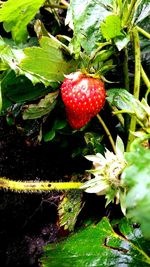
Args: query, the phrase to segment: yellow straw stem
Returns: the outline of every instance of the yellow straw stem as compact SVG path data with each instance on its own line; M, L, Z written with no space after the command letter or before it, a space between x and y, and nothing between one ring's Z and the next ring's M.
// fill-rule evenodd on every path
M44 192L48 192L54 190L65 190L80 189L80 186L84 184L80 182L58 182L40 181L18 181L10 180L4 177L0 177L0 189L10 190L11 191L31 193Z

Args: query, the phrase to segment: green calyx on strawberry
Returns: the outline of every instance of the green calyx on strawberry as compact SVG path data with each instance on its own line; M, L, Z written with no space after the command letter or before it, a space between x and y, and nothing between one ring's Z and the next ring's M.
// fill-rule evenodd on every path
M79 129L81 128L88 123L91 119L93 117L98 114L104 105L106 96L106 94L104 86L104 82L98 78L94 78L80 72L77 72L67 75L63 82L61 86L61 95L66 109L66 113L68 121L70 125L73 129Z

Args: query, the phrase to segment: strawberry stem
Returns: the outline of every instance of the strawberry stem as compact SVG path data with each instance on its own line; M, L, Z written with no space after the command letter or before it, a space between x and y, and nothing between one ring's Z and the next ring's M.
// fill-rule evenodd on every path
M125 123L124 118L118 109L119 108L117 108L114 106L112 106L113 114L115 114L117 117L119 121L123 128L125 125Z
M53 4L47 4L49 5L44 5L44 8L53 8L62 9L66 9L69 8L63 5Z
M130 89L130 83L129 76L128 57L128 50L126 46L123 50L123 70L124 84L125 88L129 93ZM127 131L128 131L129 123L129 118L126 114L124 117L124 126Z
M122 0L116 0L118 1L114 1L114 6L116 4L115 10L117 14L121 14L120 13L122 9Z
M149 40L150 38L150 33L147 32L138 26L136 26L136 28L138 31L140 33L144 36L148 38Z
M107 42L99 44L98 48L96 50L95 49L91 55L90 59L89 64L90 65L92 61L93 61L98 53L99 52L103 49L101 48L103 48L108 45L110 45L110 41L107 41Z
M97 114L97 117L100 123L103 127L110 142L113 149L114 153L116 153L116 150L115 143L110 132L105 123L99 114Z
M140 51L140 42L138 32L136 26L132 31L134 47L135 55L135 63L134 80L134 90L133 94L136 99L139 99L140 87L140 80L141 68ZM131 118L129 130L129 133L127 145L127 150L128 152L131 143L133 142L134 138L133 134L131 133L135 132L136 128L136 118L137 117L133 116Z
M129 6L127 14L124 20L124 24L123 27L125 27L131 24L131 23L133 16L134 13L136 8L137 8L140 2L140 0L131 0L131 2Z
M44 7L51 8L66 9L68 9L69 5L69 3L67 1L63 0L60 1L60 4L52 4L51 1L48 0L45 4Z
M128 52L127 47L125 47L123 53L124 51L124 57L123 66L124 80L125 87L128 92L129 90L129 76L128 72L129 74L128 67Z
M10 180L4 177L0 177L0 189L11 190L11 191L22 192L31 193L44 192L48 192L54 190L67 190L76 189L80 189L81 185L83 185L83 183L79 182L59 182L41 181L16 181Z
M147 100L148 95L150 92L150 81L142 66L141 64L141 75L144 82L148 89L147 90L146 94L145 95L145 99Z

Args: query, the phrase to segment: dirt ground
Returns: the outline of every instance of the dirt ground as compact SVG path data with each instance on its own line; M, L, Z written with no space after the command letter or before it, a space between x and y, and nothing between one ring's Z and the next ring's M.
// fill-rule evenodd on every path
M4 191L0 191L0 252L1 266L41 266L38 262L39 257L41 254L43 245L47 243L56 241L58 230L56 226L57 210L57 197L53 197L60 194L58 192L46 193L29 194ZM66 165L71 166L67 157L63 155L64 151L56 151L56 146L54 152L54 147L48 144L39 145L35 147L29 146L26 144L25 139L18 134L14 127L9 127L3 118L1 119L0 126L0 175L5 176L10 179L19 180L33 180L37 179L54 181L61 179L66 172Z
M0 193L0 261L2 267L13 267L42 267L40 259L43 253L43 246L57 241L68 234L58 227L58 218L57 207L60 200L60 196L64 193L61 191L54 191L50 193L20 193L1 190ZM91 165L83 156L81 156L74 158L71 157L72 147L72 143L67 149L61 148L59 144L55 145L50 142L34 146L27 143L25 137L19 134L14 126L8 126L4 118L0 118L0 176L4 176L10 179L17 180L36 180L63 181L64 177L69 176L75 173L84 173L85 170L90 169ZM105 209L105 199L94 194L85 194L83 196L85 204L77 222L77 228L85 220L91 218L99 221L102 216L106 215L110 217L118 215L118 211L116 207L111 206Z
M43 252L43 245L56 241L61 235L56 223L57 219L57 206L59 199L59 195L63 192L41 193L19 193L2 190L0 192L0 258L1 266L11 266L29 267L27 266L37 267L41 266L39 259ZM69 150L65 150L51 143L44 143L36 146L28 145L26 142L24 137L17 132L14 126L8 126L5 119L1 118L0 123L0 176L4 176L10 179L17 180L33 180L37 179L42 180L58 181L62 180L65 175L69 175L74 172L86 170L88 165L84 158L72 159ZM100 207L97 206L97 212ZM91 209L87 208L86 212ZM93 207L91 212L94 212Z

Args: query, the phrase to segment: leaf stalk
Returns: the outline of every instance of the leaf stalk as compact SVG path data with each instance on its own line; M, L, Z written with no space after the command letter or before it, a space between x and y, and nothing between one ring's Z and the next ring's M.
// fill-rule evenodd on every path
M141 64L141 76L144 82L147 87L147 91L145 95L145 99L147 100L148 95L150 92L150 81L142 66Z
M129 90L129 76L128 72L129 74L128 67L128 51L126 46L124 49L124 57L123 66L124 80L125 87L128 92Z
M115 154L116 152L116 150L115 143L109 130L105 123L99 114L97 114L97 117L100 123L104 129L109 140L111 145L114 152Z
M141 1L137 0L131 0L131 3L130 3L128 11L126 16L124 20L124 25L123 26L125 27L129 24L131 23L134 12L133 12L135 8L136 4L138 7L138 3Z
M147 38L150 39L150 33L146 32L145 30L138 26L136 26L136 28L138 31L140 33Z
M134 80L134 89L133 94L136 99L139 100L140 88L140 83L141 67L140 50L140 42L138 32L136 28L137 27L133 28L132 33L135 55L135 63ZM133 134L131 133L135 132L136 128L136 118L137 117L133 116L131 118L129 130L129 133L127 145L127 150L128 152L131 143L133 142L134 138Z

